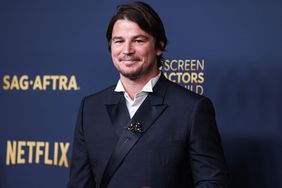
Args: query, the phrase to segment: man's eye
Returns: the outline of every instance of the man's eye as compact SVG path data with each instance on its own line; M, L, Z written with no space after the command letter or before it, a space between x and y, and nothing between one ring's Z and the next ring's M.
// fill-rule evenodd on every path
M122 43L124 41L120 40L117 40L113 42L115 43L119 44L117 43Z
M144 41L139 39L140 40L135 40L136 43L144 43Z

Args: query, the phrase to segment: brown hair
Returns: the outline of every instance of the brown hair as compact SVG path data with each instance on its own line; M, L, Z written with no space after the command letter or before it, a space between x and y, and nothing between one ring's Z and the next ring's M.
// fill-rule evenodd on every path
M143 2L138 1L131 3L127 4L123 4L117 7L116 12L110 21L108 27L106 35L108 42L109 46L108 46L110 51L111 46L112 32L114 25L117 20L127 19L136 23L137 23L140 28L155 38L155 48L164 51L167 43L167 39L164 27L162 22L158 14L154 11L152 7L145 3ZM163 58L162 53L161 55L157 57L157 63L159 67L161 66Z

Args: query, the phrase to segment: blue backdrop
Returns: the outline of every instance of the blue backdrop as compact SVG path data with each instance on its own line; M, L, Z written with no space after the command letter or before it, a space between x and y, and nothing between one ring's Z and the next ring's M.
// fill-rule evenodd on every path
M33 188L65 187L68 179L73 133L76 116L81 98L117 82L118 76L112 64L105 36L108 23L117 5L125 1L110 0L102 2L90 1L16 1L0 0L0 118L0 187L7 188L28 187ZM157 11L163 20L169 41L167 51L164 55L166 60L163 70L169 78L187 88L211 98L216 108L218 125L221 135L227 161L230 170L233 187L248 188L282 187L282 140L281 136L282 130L282 90L280 84L282 80L282 52L282 2L278 0L257 0L217 1L200 0L166 1L157 0L149 2Z

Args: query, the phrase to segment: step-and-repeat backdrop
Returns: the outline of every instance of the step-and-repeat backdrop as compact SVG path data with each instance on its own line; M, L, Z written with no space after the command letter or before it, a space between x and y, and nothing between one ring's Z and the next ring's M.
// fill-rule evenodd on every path
M34 188L65 187L68 179L75 121L80 101L83 97L117 82L118 75L112 64L105 36L108 23L117 5L124 2L115 0L103 1L14 1L2 0L0 4L0 148L0 188L9 188L27 187ZM221 134L227 162L230 170L233 187L250 188L282 187L282 98L282 34L282 2L277 0L263 0L211 1L207 0L193 1L167 1L157 0L148 2L157 10L163 20L169 41L162 70L166 77L188 89L211 98L215 105L219 130Z

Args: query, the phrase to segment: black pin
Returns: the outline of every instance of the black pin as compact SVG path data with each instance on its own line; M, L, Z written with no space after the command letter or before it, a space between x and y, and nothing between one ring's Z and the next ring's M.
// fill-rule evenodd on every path
M133 132L134 133L142 133L143 131L141 124L142 123L136 122L135 123L131 123L127 129L128 130Z

